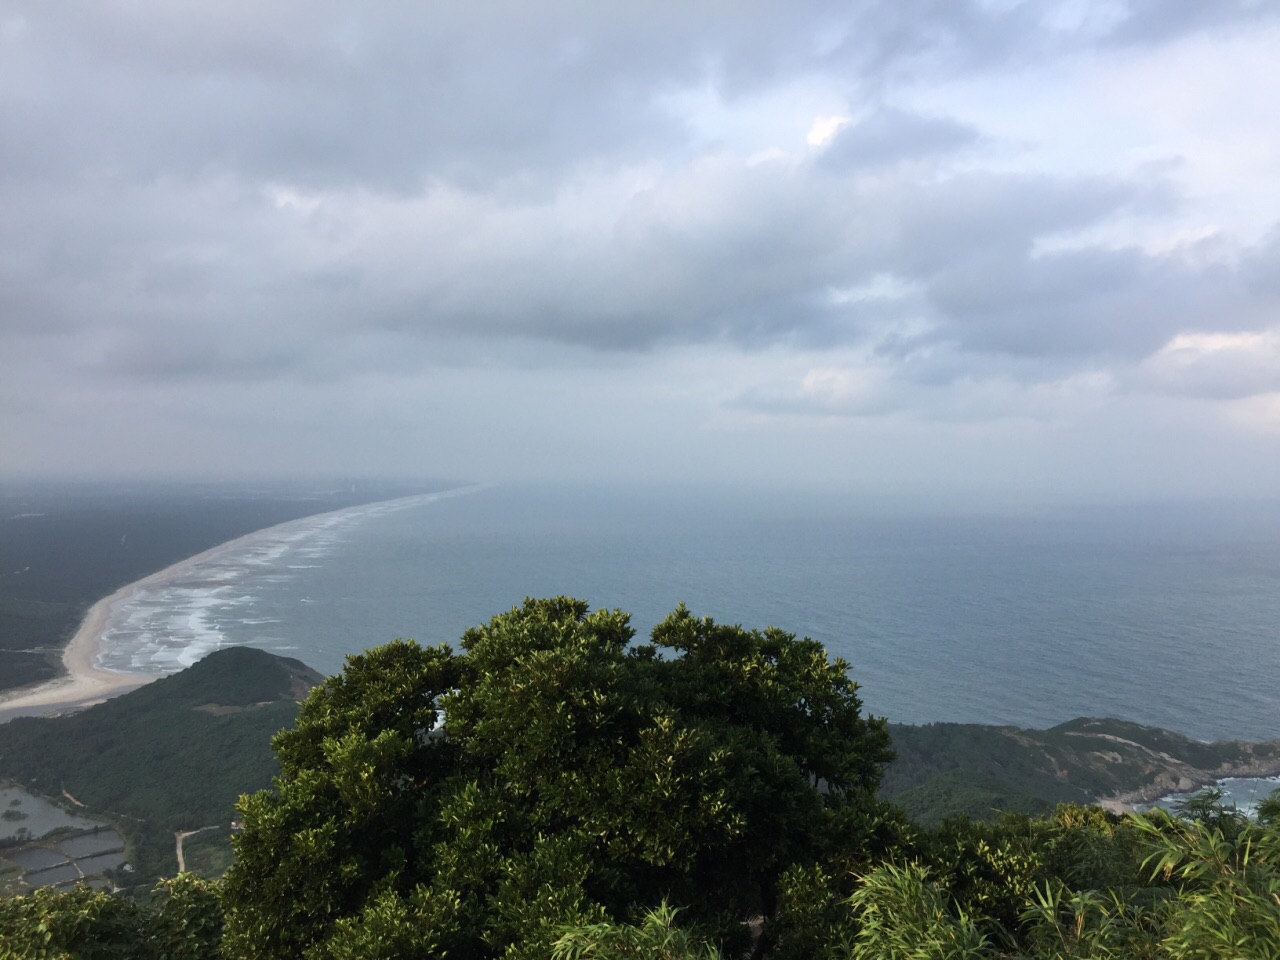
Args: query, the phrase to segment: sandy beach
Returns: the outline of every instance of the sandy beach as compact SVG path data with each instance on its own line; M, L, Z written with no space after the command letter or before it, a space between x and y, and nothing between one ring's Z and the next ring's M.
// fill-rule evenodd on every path
M270 535L292 525L373 507L385 509L413 503L428 502L481 489L481 485L468 485L460 488L345 507L287 521L257 530L217 545L128 584L93 604L65 649L62 657L66 675L41 684L0 694L0 723L22 716L47 716L84 708L130 691L159 678L162 674L125 672L105 669L97 665L103 637L115 610L144 589L164 586L167 582L184 576L194 567L240 549L255 539Z
M190 568L240 546L246 541L276 528L268 527L225 542L124 586L93 604L65 649L62 658L66 675L36 686L0 694L0 722L23 716L46 716L83 708L126 693L158 678L159 674L132 673L103 669L97 665L102 639L115 608L146 588L158 586L187 572Z
M124 672L104 669L97 665L103 636L117 607L144 589L160 586L187 573L191 568L244 545L247 541L299 521L293 520L238 537L180 561L125 586L93 604L61 656L67 675L35 686L0 694L0 722L23 716L45 716L81 709L133 690L158 678L160 674ZM301 519L311 520L323 514Z
M0 722L23 716L52 715L86 707L134 689L156 678L150 675L121 673L98 668L95 663L102 634L109 620L112 605L127 597L144 582L138 581L124 587L93 605L65 650L62 658L67 675L36 686L0 695Z

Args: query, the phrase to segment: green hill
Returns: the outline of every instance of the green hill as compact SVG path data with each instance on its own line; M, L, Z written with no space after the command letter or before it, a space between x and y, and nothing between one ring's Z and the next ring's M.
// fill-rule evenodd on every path
M897 759L885 772L880 791L921 823L935 823L947 816L961 813L983 819L1000 809L1039 814L1051 810L1058 802L1104 802L1114 806L1150 801L1172 792L1192 789L1226 776L1266 776L1280 772L1280 740L1256 744L1237 741L1199 742L1173 732L1113 719L1079 718L1043 731L1013 727L942 723L917 726L889 725Z
M324 678L301 662L243 646L218 650L190 668L74 715L52 718L20 718L0 726L0 776L46 796L70 795L90 812L112 817L125 832L139 880L177 871L173 832L218 825L225 829L202 834L192 845L208 851L209 868L214 870L228 858L226 840L238 795L267 786L278 769L269 744L273 734L294 721L299 699Z

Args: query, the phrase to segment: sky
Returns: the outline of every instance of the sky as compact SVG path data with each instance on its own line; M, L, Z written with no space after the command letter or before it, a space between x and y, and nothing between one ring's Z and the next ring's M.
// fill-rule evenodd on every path
M1272 497L1280 484L1280 0L917 0L469 3L364 3L0 0L0 476L445 476L478 480L650 481L808 487L871 495L980 498L990 502Z

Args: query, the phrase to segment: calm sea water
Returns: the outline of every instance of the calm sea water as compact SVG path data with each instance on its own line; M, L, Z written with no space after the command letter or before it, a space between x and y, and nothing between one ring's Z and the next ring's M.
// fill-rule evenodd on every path
M1227 806L1234 806L1236 810L1252 818L1256 813L1258 804L1269 796L1272 791L1280 790L1280 776L1267 778L1223 778L1214 785L1223 793L1221 802ZM1153 804L1177 813L1180 803L1195 795L1198 791L1172 794L1159 800Z
M1178 730L1197 738L1280 738L1280 505L1115 508L959 516L874 512L863 504L797 497L755 497L687 491L561 491L490 487L458 496L381 504L278 527L120 609L107 636L106 666L162 672L178 669L220 645L249 643L298 657L323 671L338 671L346 654L404 635L427 643L455 642L463 630L531 595L571 594L598 606L627 609L642 636L681 600L698 614L751 627L777 626L818 640L851 663L869 711L903 722L956 721L1047 726L1081 715L1113 716Z

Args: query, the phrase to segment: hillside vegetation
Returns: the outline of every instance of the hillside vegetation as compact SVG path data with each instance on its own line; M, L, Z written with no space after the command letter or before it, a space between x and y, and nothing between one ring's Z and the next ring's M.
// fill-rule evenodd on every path
M269 746L272 735L293 723L299 702L323 677L302 663L247 647L234 647L214 652L194 666L74 715L54 718L20 718L0 726L0 776L53 798L67 792L91 812L117 820L130 843L130 856L140 881L149 887L157 876L176 872L173 832L218 824L225 828L212 836L202 835L197 844L227 846L230 824L239 795L267 786L279 768Z
M1256 744L1238 741L1198 742L1174 732L1114 719L1078 718L1046 730L968 724L890 725L890 731L897 760L886 769L880 791L921 823L932 824L959 813L983 820L1000 811L1047 814L1058 803L1110 802L1113 807L1151 801L1173 792L1185 792L1227 776L1269 776L1280 772L1280 740Z
M74 716L23 719L0 725L0 778L20 783L41 794L58 797L65 791L93 812L119 820L129 839L140 886L176 870L172 832L229 823L238 796L269 785L279 766L269 744L274 733L293 724L299 701L324 678L300 662L250 648L229 648L210 655L192 667ZM932 826L958 814L987 821L1006 811L1043 816L1060 803L1089 803L1111 797L1135 803L1232 775L1269 775L1280 770L1280 741L1257 744L1234 741L1203 744L1176 733L1117 720L1080 718L1047 730L965 724L887 725L896 759L884 768L879 792L921 825ZM187 841L188 863L218 874L231 859L227 829L196 835Z

